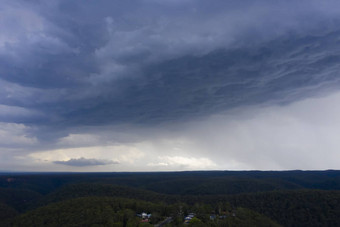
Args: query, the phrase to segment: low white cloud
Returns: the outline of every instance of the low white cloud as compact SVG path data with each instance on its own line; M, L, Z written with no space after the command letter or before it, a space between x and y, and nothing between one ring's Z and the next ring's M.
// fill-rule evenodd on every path
M183 157L185 156L162 156L158 157L159 162L153 163L148 163L147 165L151 167L155 167L159 169L159 167L167 167L162 170L200 170L213 169L217 167L217 166L214 162L207 158Z
M69 166L68 169L76 165L70 165L73 163L77 163L85 160L106 160L112 164L115 163L120 163L119 167L112 167L116 170L118 168L122 171L137 170L140 162L143 163L143 159L145 155L144 151L140 149L138 144L134 144L130 145L97 146L80 147L48 150L37 152L33 152L26 156L20 156L23 158L27 157L30 162L35 163L37 166L46 165L49 163L50 167L56 170L62 170L65 168L61 166L51 166L52 163L59 164L64 164ZM109 167L103 170L109 171L111 169ZM86 171L86 169L77 169L81 171ZM87 165L95 167L100 165ZM85 165L81 166L85 168ZM105 167L99 167L104 169Z
M55 161L52 163L58 164L72 166L78 167L91 166L109 165L115 164L119 164L119 162L110 160L103 160L97 159L91 158L93 159L87 159L83 157L76 159L72 159L65 161Z

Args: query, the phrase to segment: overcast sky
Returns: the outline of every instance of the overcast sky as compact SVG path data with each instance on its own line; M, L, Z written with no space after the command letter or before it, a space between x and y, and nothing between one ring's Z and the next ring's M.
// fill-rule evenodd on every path
M124 0L76 0L1 0L0 12L0 171L141 171L232 170L340 169L340 1L298 0L273 1L269 0Z

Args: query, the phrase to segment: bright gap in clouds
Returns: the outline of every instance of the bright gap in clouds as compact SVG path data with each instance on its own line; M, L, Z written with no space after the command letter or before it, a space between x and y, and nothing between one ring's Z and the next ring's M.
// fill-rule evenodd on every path
M44 168L57 171L147 171L200 170L215 169L244 170L257 169L262 170L277 169L275 170L296 169L337 169L340 158L339 146L340 124L340 108L338 104L340 100L340 93L336 92L327 96L307 99L286 105L241 108L227 113L213 116L200 121L194 121L165 127L157 129L138 129L127 131L128 137L145 132L143 136L139 136L138 141L127 143L119 143L101 146L95 132L86 134L71 135L60 140L58 144L70 145L72 140L72 147L60 149L33 152L26 157L20 156L16 159L25 159L31 161L25 168L32 170ZM57 163L80 159L94 160L108 160L108 162L100 165L66 166ZM86 142L86 147L81 147Z

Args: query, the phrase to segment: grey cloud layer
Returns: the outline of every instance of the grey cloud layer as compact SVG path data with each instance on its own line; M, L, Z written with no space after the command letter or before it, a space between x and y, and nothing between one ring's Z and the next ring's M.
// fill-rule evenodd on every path
M5 19L0 22L2 33L0 40L0 121L22 123L32 127L34 135L40 138L67 136L68 129L82 125L129 124L149 124L198 118L244 105L274 102L289 102L326 89L338 87L339 56L338 38L339 4L335 1L289 1L272 3L268 1L213 1L146 1L106 1L100 2L86 1L81 3L74 1L5 1L1 13Z
M289 102L308 95L321 89L336 88L339 84L338 74L339 48L335 49L339 32L332 32L319 37L313 36L306 36L302 38L279 39L254 48L238 48L231 50L220 50L199 57L187 56L158 64L154 64L146 68L142 77L130 79L122 79L111 85L110 89L106 86L102 86L104 93L82 100L69 102L70 107L64 103L60 103L64 112L59 115L66 121L73 125L82 124L96 124L125 122L140 123L156 122L197 117L222 111L242 105L264 103L270 101L283 102Z

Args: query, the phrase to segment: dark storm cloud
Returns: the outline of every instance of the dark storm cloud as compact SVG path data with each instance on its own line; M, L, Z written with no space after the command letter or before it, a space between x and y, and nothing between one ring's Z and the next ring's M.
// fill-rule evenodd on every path
M88 166L106 165L117 164L119 164L119 162L107 160L88 159L87 159L82 157L83 158L75 159L71 159L67 161L55 161L52 163L59 164L73 166L79 167Z
M93 108L83 109L77 112L71 112L66 115L70 119L76 119L76 123L86 122L90 124L110 122L155 122L197 117L218 112L242 105L272 102L285 103L308 96L323 89L336 88L339 84L338 73L340 67L337 63L340 59L338 44L339 30L319 36L308 35L301 38L292 36L288 38L278 39L255 47L220 50L199 57L187 56L158 64L150 66L145 70L144 77L120 82L120 86L124 87L123 92L117 96L109 92L107 97L94 104Z
M323 2L313 1L286 2L254 1L150 1L105 1L101 2L85 1L7 1L3 4L0 43L0 87L1 121L28 124L34 128L33 134L41 138L67 136L69 129L82 125L95 125L128 123L149 124L191 119L231 109L239 106L272 102L289 102L322 90L338 86L339 54L338 4L334 1ZM10 116L9 111L17 113Z

